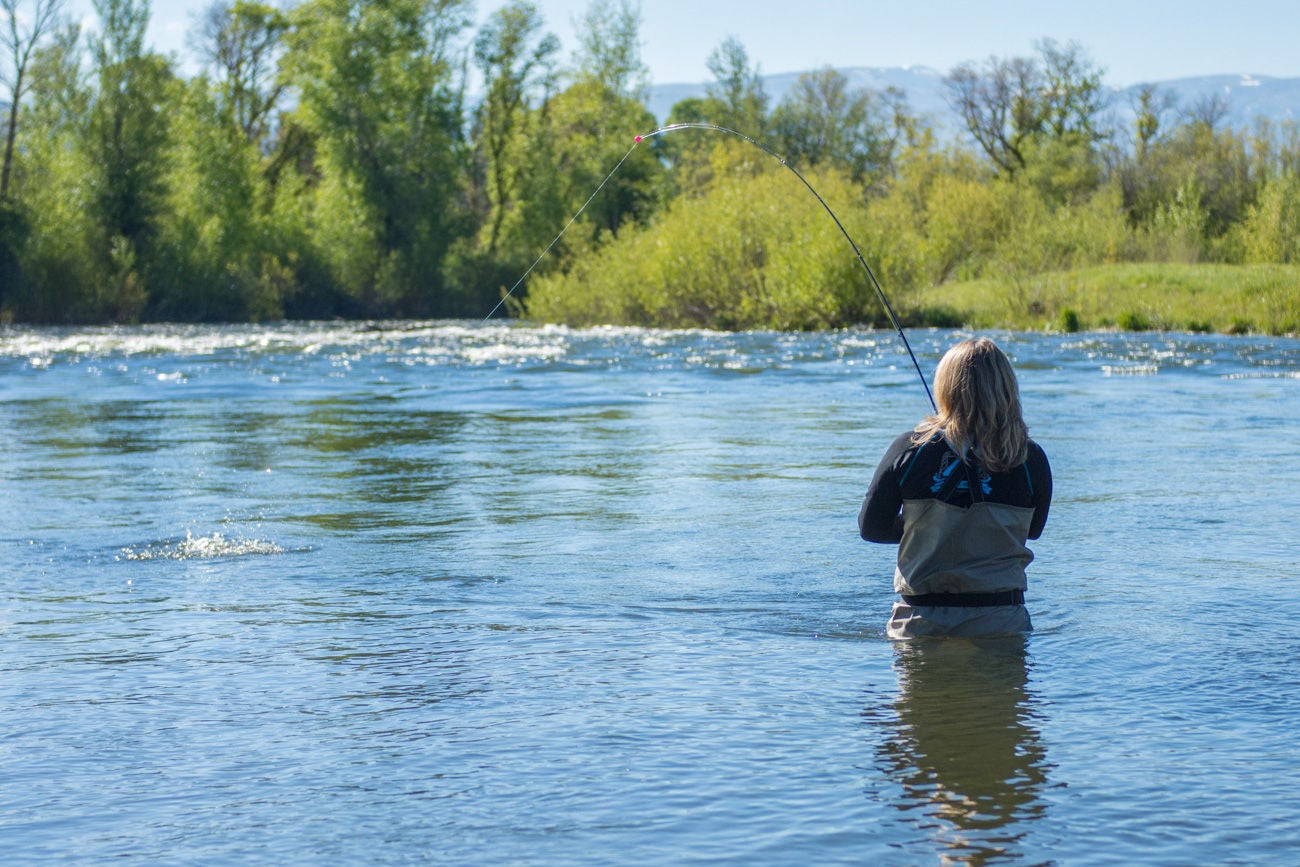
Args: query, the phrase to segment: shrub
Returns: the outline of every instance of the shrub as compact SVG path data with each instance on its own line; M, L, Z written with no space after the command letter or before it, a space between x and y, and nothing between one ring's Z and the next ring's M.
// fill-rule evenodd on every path
M808 329L833 327L880 317L879 302L853 251L830 218L798 180L778 167L757 171L752 167L717 178L702 195L686 195L676 199L657 222L645 228L627 228L618 236L606 235L595 250L574 260L568 272L541 277L529 291L527 310L530 317L579 325L614 323L675 327ZM825 174L809 179L828 202L836 202L837 214L853 237L866 221L843 175ZM873 254L869 246L863 252L870 263Z
M955 308L948 305L941 305L923 306L903 317L908 325L939 328L960 328L967 324L967 317Z
M1072 308L1067 307L1060 310L1057 317L1057 323L1058 329L1066 333L1077 333L1080 329L1080 319L1078 313Z
M1117 321L1117 325L1121 330L1130 331L1147 331L1152 330L1153 325L1150 319L1145 315L1141 313L1132 311L1127 311L1120 314Z

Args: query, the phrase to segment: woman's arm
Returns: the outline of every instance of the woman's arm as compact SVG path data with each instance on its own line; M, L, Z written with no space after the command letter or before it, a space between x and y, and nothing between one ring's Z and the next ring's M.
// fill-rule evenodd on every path
M911 446L911 436L910 432L896 439L879 463L859 513L858 522L861 537L868 541L895 545L901 541L903 526L901 511L902 499L898 475L898 468L904 454Z
M1030 526L1028 535L1030 539L1036 539L1040 537L1047 521L1053 490L1051 468L1045 453L1036 443L1031 443L1028 467L1032 490L1034 513Z

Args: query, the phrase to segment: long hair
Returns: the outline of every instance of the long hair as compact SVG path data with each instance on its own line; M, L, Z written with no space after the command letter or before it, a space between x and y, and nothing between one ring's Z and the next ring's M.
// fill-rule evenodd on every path
M916 427L911 441L920 444L941 433L964 461L970 453L990 472L1005 472L1025 462L1028 452L1028 430L1023 420L1016 375L1007 357L993 341L987 338L964 340L950 348L940 361L935 374L935 390L937 413L926 417Z

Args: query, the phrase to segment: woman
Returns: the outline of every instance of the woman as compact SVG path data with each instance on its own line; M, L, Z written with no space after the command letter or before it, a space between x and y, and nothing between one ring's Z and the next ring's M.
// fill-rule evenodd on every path
M860 533L868 541L900 545L893 589L903 597L894 605L886 633L895 640L928 635L966 636L1029 631L1032 625L1024 603L1025 568L1034 557L1025 540L1039 538L1046 522L1052 493L1051 470L1043 450L1030 439L1022 417L1016 376L1007 358L992 340L982 338L963 341L950 349L940 361L934 378L938 411L895 440L879 464L858 517Z

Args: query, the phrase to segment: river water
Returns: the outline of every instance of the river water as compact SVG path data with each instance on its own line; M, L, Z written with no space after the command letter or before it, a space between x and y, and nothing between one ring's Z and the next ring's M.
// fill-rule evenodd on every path
M895 333L735 334L430 322L0 331L0 839L5 862L97 863L124 857L148 863L353 863L1136 864L1283 863L1300 852L1300 592L1295 585L1300 494L1300 340L1167 334L996 335L1019 369L1027 419L1054 464L1057 497L1030 576L1029 606L1037 629L1028 639L893 644L884 638L894 550L857 539L855 515L879 454L929 407ZM927 375L958 331L911 334Z

